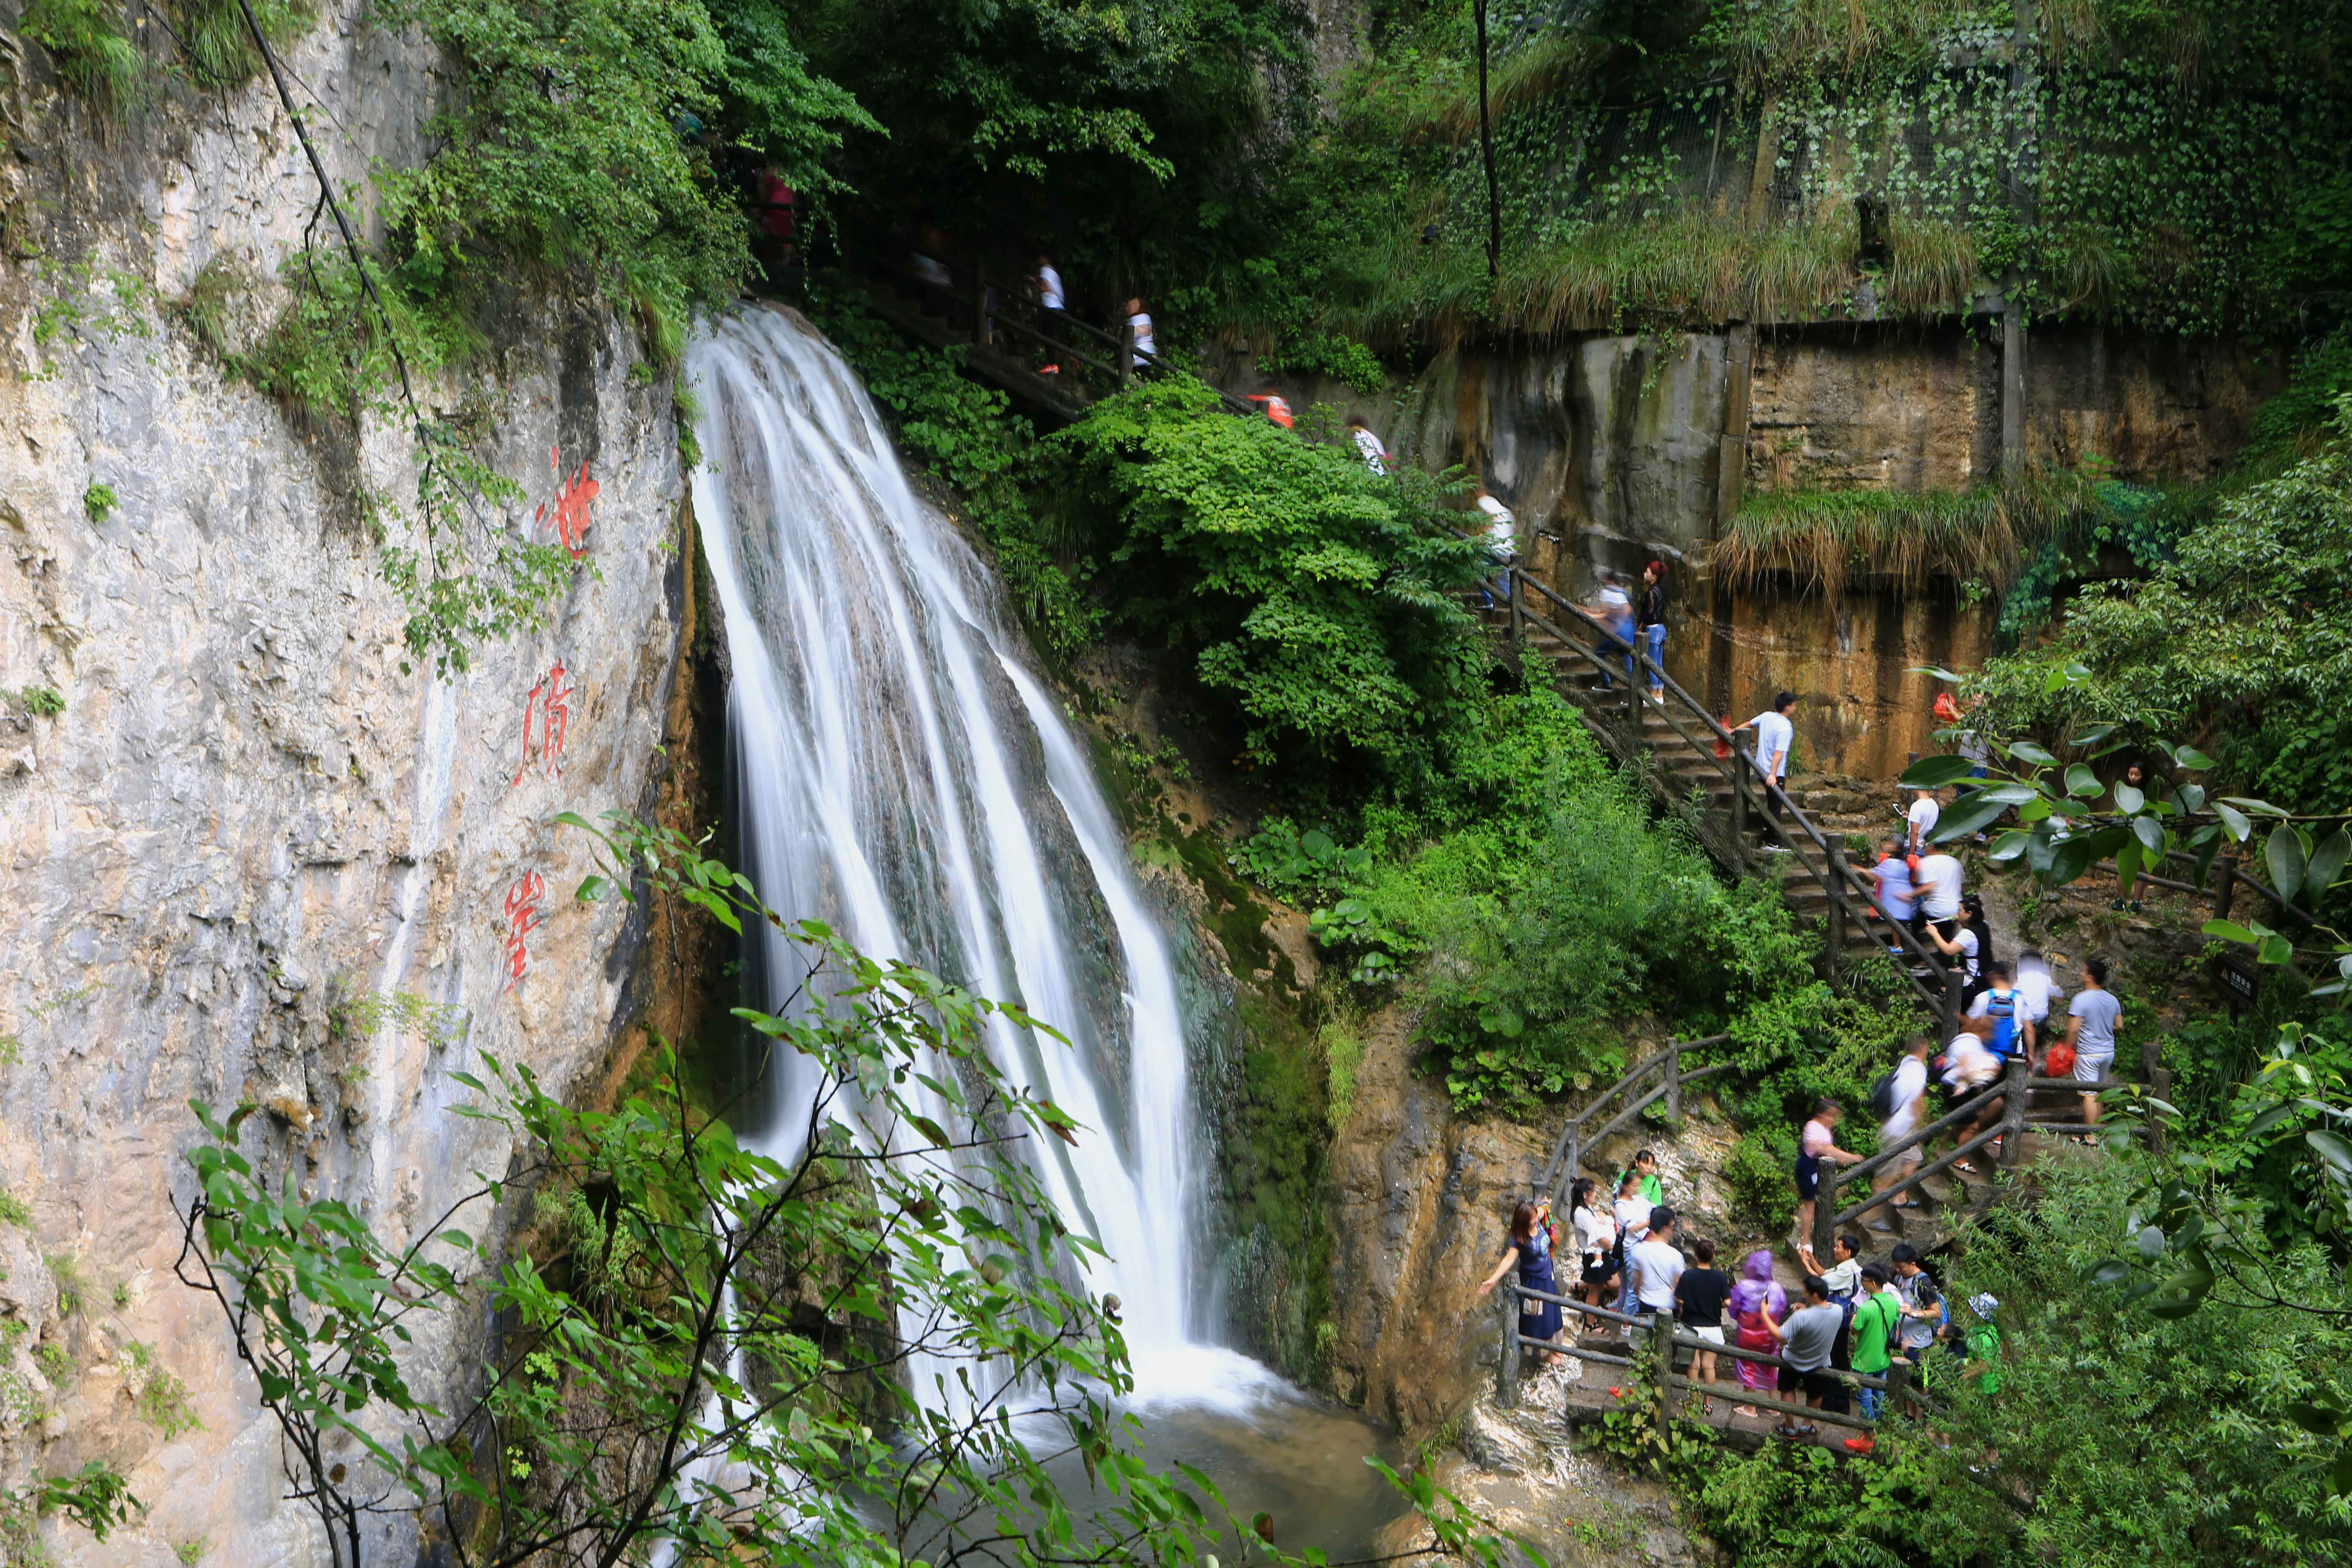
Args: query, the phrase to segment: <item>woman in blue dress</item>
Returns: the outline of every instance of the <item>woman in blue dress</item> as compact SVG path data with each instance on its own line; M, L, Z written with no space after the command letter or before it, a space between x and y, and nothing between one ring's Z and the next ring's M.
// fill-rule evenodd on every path
M1521 1202L1515 1207L1506 1249L1492 1273L1477 1287L1480 1296L1487 1295L1515 1265L1518 1270L1518 1282L1523 1288L1558 1296L1552 1261L1549 1201L1542 1204ZM1561 1329L1561 1310L1558 1302L1522 1298L1518 1321L1519 1333L1528 1338L1550 1342ZM1556 1363L1563 1359L1558 1352L1546 1352L1546 1363Z

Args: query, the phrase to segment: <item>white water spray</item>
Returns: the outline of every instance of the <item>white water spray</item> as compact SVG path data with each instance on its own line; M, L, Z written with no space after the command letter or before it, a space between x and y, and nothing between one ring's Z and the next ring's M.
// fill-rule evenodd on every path
M1016 1001L1070 1037L1071 1047L998 1023L987 1046L1010 1079L1053 1100L1087 1128L1075 1147L1046 1150L1037 1161L1046 1190L1067 1223L1103 1245L1087 1286L1119 1295L1140 1398L1235 1405L1285 1386L1257 1363L1194 1338L1190 1252L1192 1150L1185 1041L1166 938L1133 885L1122 837L1059 707L1024 667L992 582L949 522L912 490L860 384L835 351L794 314L766 307L719 321L688 349L688 373L706 410L697 433L708 460L693 478L694 506L727 632L745 857L761 896L788 917L820 919L867 953L920 963L987 996ZM780 1080L777 1157L796 1157L810 1084ZM786 942L769 931L772 974L793 962Z

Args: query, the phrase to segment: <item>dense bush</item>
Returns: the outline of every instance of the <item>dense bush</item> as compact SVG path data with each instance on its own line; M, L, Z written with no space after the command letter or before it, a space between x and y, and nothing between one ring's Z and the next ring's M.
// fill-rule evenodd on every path
M1373 782L1415 795L1439 768L1444 737L1463 724L1485 691L1487 657L1465 611L1450 596L1486 570L1483 544L1455 533L1435 483L1420 475L1377 479L1349 450L1307 441L1265 421L1232 418L1205 384L1180 376L1108 398L1045 446L1082 539L1103 551L1099 584L1119 625L1178 656L1221 708L1251 765L1285 772L1297 788L1359 795Z

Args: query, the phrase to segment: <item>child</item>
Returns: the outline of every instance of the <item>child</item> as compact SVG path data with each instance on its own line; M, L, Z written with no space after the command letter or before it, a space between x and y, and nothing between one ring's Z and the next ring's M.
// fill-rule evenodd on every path
M1618 1228L1622 1280L1616 1310L1631 1317L1634 1310L1634 1271L1631 1266L1632 1249L1647 1237L1651 1212L1655 1205L1641 1193L1641 1177L1638 1171L1627 1171L1621 1179L1618 1195L1612 1206Z
M1693 1266L1683 1272L1675 1285L1676 1317L1683 1326L1696 1336L1717 1346L1726 1342L1721 1314L1732 1287L1728 1276L1715 1268L1716 1249L1710 1240L1700 1238L1692 1247ZM1692 1357L1691 1380L1711 1385L1717 1377L1717 1356L1713 1351L1696 1351ZM1711 1396L1702 1395L1702 1414L1712 1414Z

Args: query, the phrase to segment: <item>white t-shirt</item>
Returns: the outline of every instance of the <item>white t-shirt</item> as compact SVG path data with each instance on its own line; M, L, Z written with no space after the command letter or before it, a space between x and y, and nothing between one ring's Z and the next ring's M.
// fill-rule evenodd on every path
M1139 367L1143 363L1142 355L1150 354L1156 355L1156 346L1153 335L1153 322L1148 313L1139 312L1129 318L1129 323L1135 331L1135 364Z
M1490 550L1498 559L1507 560L1516 554L1515 520L1511 511L1495 497L1488 495L1477 498L1476 507L1490 519L1486 531Z
M1046 310L1060 310L1065 309L1065 289L1057 270L1049 265L1041 265L1037 274L1040 306Z
M1962 973L1969 981L1979 977L1980 960L1979 938L1972 927L1961 927L1951 939L1958 951L1957 954Z
M1671 1310L1675 1303L1675 1284L1685 1268L1683 1254L1668 1241L1647 1240L1631 1248L1630 1256L1635 1270L1636 1292L1641 1302L1655 1310Z
M1386 452L1381 440L1368 428L1359 427L1353 431L1353 440L1363 460L1375 475L1384 475Z
M1893 1087L1894 1112L1881 1127L1881 1145L1890 1144L1909 1134L1917 1128L1927 1085L1927 1071L1924 1059L1907 1055L1896 1068Z
M2015 988L2019 1000L2019 1016L2038 1024L2048 1018L2053 1000L2064 997L2064 990L2057 985L2047 968L2037 964L2021 964Z
M1912 834L1911 847L1924 848L1940 816L1940 806L1931 794L1922 792L1916 795L1907 814Z
M1988 1083L2002 1075L2003 1066L2001 1058L1990 1051L1972 1032L1963 1032L1953 1038L1946 1047L1947 1067L1942 1078L1946 1084L1956 1090L1968 1089Z
M1793 724L1787 717L1776 711L1768 711L1759 715L1751 721L1756 732L1754 756L1759 768L1776 782L1785 776L1787 763L1793 741Z
M1609 1211L1579 1206L1572 1216L1580 1254L1589 1260L1598 1254L1607 1254L1614 1248L1616 1226Z
M1963 871L1959 862L1948 854L1934 853L1921 857L1917 876L1920 892L1919 906L1928 919L1940 921L1954 919L1959 914L1963 888Z
M1612 1206L1619 1227L1628 1241L1629 1247L1647 1233L1649 1215L1654 1205L1645 1197L1637 1194L1633 1196L1616 1199Z

